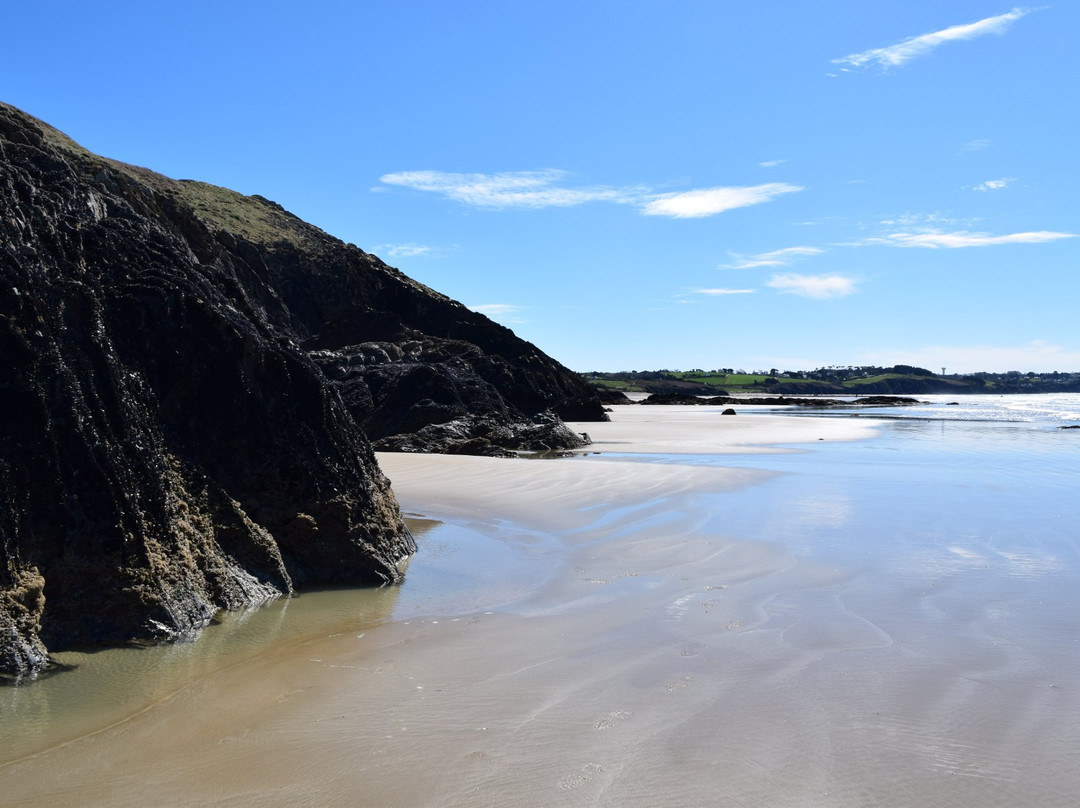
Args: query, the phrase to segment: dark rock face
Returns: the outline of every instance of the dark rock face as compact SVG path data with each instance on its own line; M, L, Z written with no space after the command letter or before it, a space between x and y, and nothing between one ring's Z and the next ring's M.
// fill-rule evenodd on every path
M915 405L920 403L917 399L906 397L882 395L876 395L856 399L852 404L866 406L908 406Z
M303 251L291 243L269 245L247 258L268 280L289 311L289 326L328 379L339 389L346 406L378 449L500 455L540 440L554 448L574 448L583 444L579 436L561 426L560 420L607 421L601 402L585 381L507 329L412 280L355 247L348 247L309 226Z
M598 398L603 405L620 404L632 404L633 400L628 397L624 392L610 388L595 387L594 389Z
M585 420L605 417L584 382L508 331L291 216L271 202L198 183L177 181L90 154L50 127L0 103L0 544L0 672L29 673L48 664L47 647L190 635L206 625L216 610L258 603L310 582L397 583L415 546L364 431L390 448L494 451L513 440L572 445L582 442L554 414ZM453 436L425 434L438 426Z
M607 419L588 386L577 387L577 377L553 367L554 363L537 352L520 357L484 352L474 343L456 339L433 338L403 327L398 342L368 342L330 350L317 350L310 353L326 375L341 391L345 403L378 449L389 451L431 451L460 454L505 455L520 450L566 449L586 445L583 439L565 426L560 419L590 421Z
M721 395L709 397L703 397L691 394L675 393L653 393L639 403L645 405L711 405L727 403L726 392L720 391Z

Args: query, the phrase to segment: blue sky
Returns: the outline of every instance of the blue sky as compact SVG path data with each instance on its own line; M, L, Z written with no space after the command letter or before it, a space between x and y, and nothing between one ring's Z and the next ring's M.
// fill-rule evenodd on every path
M93 151L178 178L198 179L274 199L292 212L504 324L575 370L812 367L835 364L915 364L952 371L1080 370L1078 171L1078 4L1070 0L1034 7L975 1L670 2L276 2L7 2L0 99L51 123Z

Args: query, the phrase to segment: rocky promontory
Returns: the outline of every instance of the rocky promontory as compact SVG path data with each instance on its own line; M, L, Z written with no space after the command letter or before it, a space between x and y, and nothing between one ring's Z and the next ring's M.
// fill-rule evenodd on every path
M875 407L906 406L914 405L920 403L917 399L905 397L881 395L862 397L850 400L819 397L749 396L732 396L724 394L713 396L700 396L675 393L677 394L653 394L638 402L643 405L700 405L713 406L737 404L747 406L797 406L807 408L827 408L869 406Z
M308 583L397 583L415 546L371 447L498 454L517 449L562 448L582 443L559 419L601 420L603 409L585 382L504 328L412 280L353 245L346 245L263 199L192 181L179 181L91 154L51 127L0 103L0 544L0 672L27 673L48 665L48 651L76 645L187 637L204 627L216 611L265 601Z

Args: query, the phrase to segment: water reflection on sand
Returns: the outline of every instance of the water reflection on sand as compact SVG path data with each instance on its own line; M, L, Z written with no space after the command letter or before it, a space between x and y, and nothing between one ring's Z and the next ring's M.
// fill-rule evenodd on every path
M805 805L854 806L1070 804L1080 785L1070 759L1080 737L1079 513L1071 492L1080 464L1076 444L1031 426L889 422L872 441L835 441L828 425L802 424L781 452L715 451L686 431L696 423L739 436L758 427L710 423L704 410L653 431L649 450L630 454L631 427L592 428L597 456L540 462L461 458L386 457L384 461L405 508L440 521L411 523L422 549L401 590L316 593L223 622L219 645L150 649L137 676L88 659L70 681L85 677L148 679L142 699L150 708L100 734L0 768L0 802L39 798L87 804L158 803L444 805ZM87 708L32 694L41 682L26 690L52 717Z

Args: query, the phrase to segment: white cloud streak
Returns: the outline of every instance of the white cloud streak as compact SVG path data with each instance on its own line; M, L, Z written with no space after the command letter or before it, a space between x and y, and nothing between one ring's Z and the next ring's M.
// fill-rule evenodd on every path
M918 228L922 232L938 232L942 226L969 223L977 220L968 219L966 220L953 218L935 212L928 214L917 214L906 213L892 219L882 219L879 224L891 227Z
M1030 12L1030 9L1016 7L1007 13L983 19L972 23L952 26L938 31L908 38L891 46L876 48L831 60L835 64L849 66L841 69L861 68L875 65L885 70L902 65L913 58L925 55L944 43L972 39L989 34L1002 34L1015 22Z
M997 235L965 231L943 232L935 232L893 233L883 237L867 239L859 244L868 245L885 245L903 247L938 249L955 249L972 247L997 246L1007 244L1027 244L1044 243L1076 237L1076 234L1048 231L1036 231Z
M408 171L383 175L379 181L385 184L406 187L422 191L437 193L455 201L482 208L523 208L568 207L595 201L629 202L637 198L631 191L604 187L590 188L567 188L555 184L566 176L566 171L548 170L508 172L492 174L470 173L455 173L436 171Z
M806 246L795 246L749 256L733 255L736 260L732 264L720 265L720 269L748 269L762 267L771 267L786 266L798 258L820 254L824 252L821 248Z
M514 304L504 303L493 303L468 306L470 310L484 315L503 324L517 325L527 322L518 315L527 307Z
M1015 181L1015 178L999 178L1001 179L988 180L973 187L974 191L986 192L1003 189Z
M781 183L771 183L754 186L721 187L657 194L642 186L619 188L602 186L575 188L562 184L568 175L559 169L490 174L431 171L411 171L386 174L379 179L383 184L439 194L454 201L475 207L491 209L569 207L596 201L636 205L646 215L676 218L696 218L710 216L729 210L768 202L778 196L803 190L797 186Z
M755 289L739 289L717 288L702 288L693 290L693 294L698 294L712 296L723 296L730 295L751 294L755 293Z
M642 212L646 215L679 218L697 218L710 216L732 209L750 206L770 201L778 196L803 190L801 187L782 183L768 183L763 185L740 187L721 187L662 194L653 197L643 205Z
M759 167L768 168L775 167L780 165L786 162L786 159L776 159L774 160L764 161L759 163Z
M371 249L377 254L384 254L388 257L394 258L409 257L416 257L429 254L434 250L429 246L409 243L407 244L393 245L389 244L385 245L379 245Z
M521 310L521 306L515 304L499 303L493 303L491 304L482 304L469 307L472 311L490 316L494 316L514 314Z
M809 276L794 274L783 274L773 276L766 284L783 293L787 293L814 299L829 299L847 296L855 292L855 283L854 279L838 275L829 275Z

